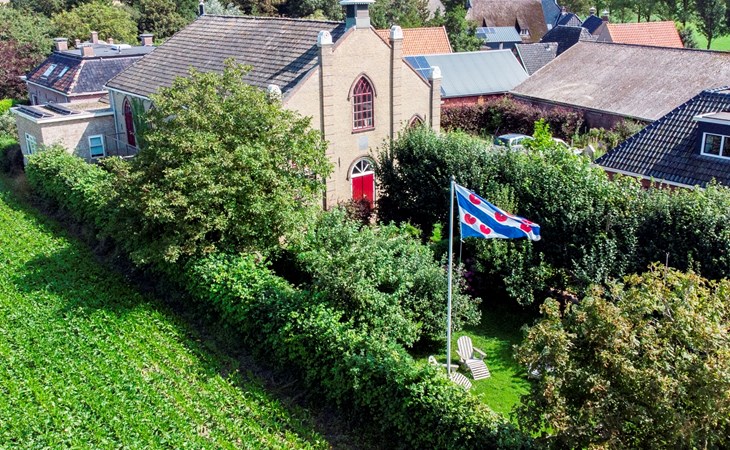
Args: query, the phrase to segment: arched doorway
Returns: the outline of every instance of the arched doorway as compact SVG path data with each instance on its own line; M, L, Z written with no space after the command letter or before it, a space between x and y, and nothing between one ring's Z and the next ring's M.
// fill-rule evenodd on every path
M127 144L133 147L136 147L136 140L134 126L133 113L131 105L128 98L125 98L123 105L123 112L125 124L126 134L127 140Z
M374 203L374 195L375 191L374 174L372 162L367 158L362 158L356 162L353 166L351 173L352 197L353 201L357 202L366 201L368 205L372 210Z

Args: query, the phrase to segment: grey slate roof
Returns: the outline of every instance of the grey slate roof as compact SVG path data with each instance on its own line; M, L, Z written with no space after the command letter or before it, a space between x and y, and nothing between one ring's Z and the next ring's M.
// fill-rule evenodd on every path
M106 49L101 46L97 49L95 45L96 56L82 58L78 50L74 51L54 52L38 66L32 70L26 75L28 81L62 92L68 95L99 92L103 92L105 83L151 51L153 47L135 47L119 52L110 52L108 56L100 56L99 53L105 53ZM51 71L46 75L47 70Z
M583 22L581 26L586 29L589 33L593 34L603 22L598 16L594 15L589 15Z
M572 13L564 13L566 14L561 14L557 21L555 25L558 26L562 25L565 26L582 26L582 22L580 18L576 14Z
M531 75L554 59L557 55L558 44L553 42L549 42L547 43L517 44L515 47L517 51L517 55L528 74Z
M561 7L557 4L556 0L541 0L542 7L546 24L553 26L557 21L561 13Z
M494 50L490 51L467 52L436 55L409 56L403 59L426 80L430 72L429 68L433 66L439 66L442 75L441 92L443 98L451 98L495 94L508 92L521 82L529 77L510 50Z
M317 34L323 30L331 32L334 43L345 33L344 23L338 22L295 19L241 16L236 17L203 15L180 31L153 52L111 80L107 87L147 97L162 87L169 87L177 76L186 76L191 67L208 72L222 72L226 58L233 58L240 63L252 66L252 70L243 78L246 83L263 88L276 83L285 95L317 64Z
M592 40L594 39L587 30L579 26L569 26L559 25L546 33L540 41L541 43L550 42L554 42L558 44L557 55L560 55L572 46L581 40Z
M476 28L476 36L488 43L517 43L522 42L522 40L519 33L514 26L510 26L506 27L480 27Z
M651 124L597 160L598 164L608 170L627 172L660 181L665 181L690 186L706 186L713 178L725 185L730 185L730 159L701 155L698 146L698 141L701 137L698 131L698 123L692 118L700 114L713 112L730 111L730 90L726 87L704 91Z
M712 86L730 85L730 53L726 52L581 41L538 71L512 91L515 96L557 104L590 109L647 121L655 121L702 90Z

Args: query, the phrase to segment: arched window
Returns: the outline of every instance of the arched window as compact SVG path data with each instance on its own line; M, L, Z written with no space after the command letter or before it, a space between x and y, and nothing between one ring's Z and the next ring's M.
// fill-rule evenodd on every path
M372 209L374 200L375 182L374 184L374 174L372 162L366 158L362 158L354 164L351 171L352 197L355 202L364 201L368 203L370 208Z
M357 82L352 92L353 110L353 130L365 130L374 128L373 93L373 87L364 75Z
M126 132L127 142L129 146L136 147L136 140L134 126L133 113L131 104L128 98L125 98L123 105L123 112Z
M424 124L424 122L420 115L416 114L410 120L407 127L409 129L416 128Z

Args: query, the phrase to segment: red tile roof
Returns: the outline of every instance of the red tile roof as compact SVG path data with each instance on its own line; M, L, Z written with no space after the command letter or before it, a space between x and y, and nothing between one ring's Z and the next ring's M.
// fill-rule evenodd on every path
M607 23L607 29L610 36L610 41L615 43L632 44L678 48L684 48L675 25L673 21L663 21L661 22L623 23L619 24Z
M439 54L452 53L452 51L446 31L444 27L424 27L420 28L411 28L403 29L403 37L402 56L434 54ZM390 30L386 29L383 30L376 30L376 32L385 42L389 42Z

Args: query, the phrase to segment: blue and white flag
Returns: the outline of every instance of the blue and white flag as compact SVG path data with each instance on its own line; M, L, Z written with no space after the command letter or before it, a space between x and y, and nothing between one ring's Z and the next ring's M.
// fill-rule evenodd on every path
M540 240L540 226L526 219L506 212L488 202L474 193L455 183L456 196L459 210L461 237L492 238L510 239L517 238L527 238L534 241Z

